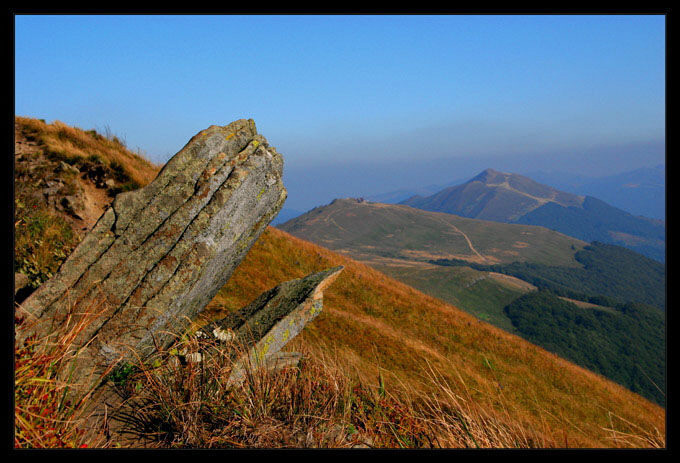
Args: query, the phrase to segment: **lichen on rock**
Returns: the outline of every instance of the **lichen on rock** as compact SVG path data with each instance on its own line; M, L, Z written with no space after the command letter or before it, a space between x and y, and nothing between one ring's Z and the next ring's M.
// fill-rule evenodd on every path
M48 337L56 325L65 323L73 314L90 313L91 319L79 335L75 345L83 348L73 377L80 381L96 364L100 370L126 357L145 358L159 348L168 347L224 285L236 267L281 207L287 195L282 180L283 158L256 130L254 121L241 119L226 126L212 126L198 134L166 164L154 180L144 188L119 194L112 204L61 267L60 271L23 302L20 309L36 321L29 330L17 335L24 337L32 333Z
M339 266L298 279L287 281L264 293L248 305L220 320L211 323L201 329L201 333L210 332L219 340L223 333L232 333L228 340L242 346L248 346L248 350L235 363L227 383L232 386L239 383L244 379L247 368L281 364L281 356L280 349L301 332L305 325L315 318L322 310L323 290L334 281L344 268ZM293 361L289 357L284 363L289 364Z

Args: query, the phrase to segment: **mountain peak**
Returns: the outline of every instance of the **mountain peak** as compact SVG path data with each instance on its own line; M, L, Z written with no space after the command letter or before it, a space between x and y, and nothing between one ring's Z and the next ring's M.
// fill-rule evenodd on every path
M438 212L444 212L479 219L513 222L532 211L550 202L565 207L580 207L585 199L579 196L559 191L551 187L537 183L529 178L518 174L503 172L488 168L464 184L446 189L425 198L411 198L401 203L411 206Z
M511 175L506 173L495 170L491 168L488 168L476 176L471 179L468 183L477 181L483 183L492 183L500 177L505 177Z

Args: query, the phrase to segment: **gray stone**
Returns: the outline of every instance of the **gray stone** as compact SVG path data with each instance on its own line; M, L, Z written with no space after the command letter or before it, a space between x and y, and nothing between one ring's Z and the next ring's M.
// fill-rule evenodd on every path
M60 172L58 171L74 174L78 174L79 170L75 167L63 161L59 161L58 167L57 168L57 172Z
M79 351L73 379L87 387L108 368L118 361L129 359L143 360L156 351L172 344L229 278L233 271L281 207L287 195L281 180L283 159L256 130L253 120L238 120L224 127L212 126L193 137L187 145L170 160L150 184L139 190L120 194L62 266L57 275L44 284L21 305L20 309L38 322L16 334L20 340L33 333L39 336L49 336L72 315L89 317L89 321L76 339L75 347L87 347Z
M82 197L79 195L70 195L68 196L64 196L57 204L57 209L62 210L78 218L79 217L76 211L80 211L84 209L84 203Z
M60 191L63 187L63 183L56 181L50 181L52 180L43 182L45 186L42 190L42 192L45 197L49 197L53 196Z
M278 353L271 354L266 357L266 362L264 366L267 370L273 371L277 371L283 369L291 367L297 367L302 357L302 354L298 352L276 352Z
M264 367L268 369L277 369L296 364L300 357L292 353L281 353L280 349L301 332L305 325L315 318L323 309L323 292L337 277L344 268L340 266L299 279L285 282L264 293L247 306L223 319L209 324L200 330L202 335L224 342L231 342L238 346L248 346L247 352L237 359L227 382L227 386L235 386L243 381L249 368Z

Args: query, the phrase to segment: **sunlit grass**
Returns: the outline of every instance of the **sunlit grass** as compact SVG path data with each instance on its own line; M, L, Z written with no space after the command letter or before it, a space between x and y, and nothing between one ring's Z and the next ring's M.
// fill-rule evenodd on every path
M273 374L253 370L241 386L230 390L224 386L232 365L229 357L216 356L199 364L179 362L171 349L150 362L138 362L116 380L123 399L119 416L136 436L136 443L158 447L349 447L357 445L384 447L653 447L665 446L665 410L617 385L485 323L441 301L425 295L366 266L270 227L261 237L203 315L208 319L241 307L279 283L338 265L346 266L339 278L325 291L324 310L289 346L305 354L301 366ZM115 447L122 444L108 439L87 421L90 403L68 403L68 375L74 339L88 321L83 319L62 326L50 341L15 346L15 447ZM44 277L53 272L73 246L66 225L32 208L17 215L17 256L33 256ZM49 149L66 159L92 154L87 142L122 145L117 141L55 123L23 121ZM148 165L135 174L139 160L130 161L115 148L98 154L109 163L119 162L134 181L145 186L158 169Z
M120 179L124 182L133 182L136 187L143 186L149 183L158 173L159 167L147 159L141 151L135 152L128 149L120 138L111 134L107 136L100 134L95 130L84 130L69 126L59 121L48 124L41 120L24 117L16 117L15 120L26 137L38 143L45 155L55 158L64 160L71 164L89 159L98 159L119 173Z
M36 288L55 274L61 264L71 252L77 243L78 239L71 227L64 219L28 195L18 193L15 198L15 252L14 256L15 270L23 273L28 276L30 286Z
M508 413L519 426L543 431L542 441L576 446L649 445L619 440L612 442L610 413L622 418L613 422L618 432L638 434L626 421L654 435L664 435L665 411L656 405L601 376L574 365L540 348L477 319L453 307L388 278L374 269L270 227L256 244L225 286L211 303L208 312L213 314L240 307L269 287L283 281L337 265L345 265L345 270L325 293L324 312L300 335L305 346L328 345L356 358L356 369L367 380L377 376L377 365L388 367L395 380L423 393L442 395L442 389L423 377L423 362L428 362L461 397L469 393L469 399L490 413Z

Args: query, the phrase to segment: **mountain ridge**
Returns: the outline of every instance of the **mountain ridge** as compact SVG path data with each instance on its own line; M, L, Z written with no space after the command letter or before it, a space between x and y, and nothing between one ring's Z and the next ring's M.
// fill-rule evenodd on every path
M465 183L445 189L428 197L412 197L399 203L424 210L448 213L468 217L502 222L544 226L585 241L599 241L623 246L662 262L665 258L665 226L653 219L637 217L591 196L567 193L539 183L518 174L500 172L493 169L487 169Z
M591 177L561 172L546 172L540 171L524 174L542 183L548 184L565 191L576 194L586 194L597 198L638 217L646 216L654 220L665 220L665 183L666 171L664 163L653 166L641 167L636 169L602 177Z

